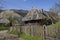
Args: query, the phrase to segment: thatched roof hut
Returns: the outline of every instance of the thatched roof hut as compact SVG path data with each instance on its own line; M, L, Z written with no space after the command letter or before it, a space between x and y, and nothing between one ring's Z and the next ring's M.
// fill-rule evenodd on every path
M53 23L58 21L58 17L57 13L52 12L48 11L42 11L45 13L43 13L47 18L47 20L49 20L53 21Z
M32 8L22 20L23 21L35 20L44 19L46 19L46 16L43 15L41 11L34 8Z
M23 21L26 23L27 23L31 22L29 23L34 22L39 22L43 24L49 25L53 23L55 23L57 17L56 14L48 11L44 11L42 8L42 10L38 10L38 9L33 8L30 10L29 11L27 14L22 20Z

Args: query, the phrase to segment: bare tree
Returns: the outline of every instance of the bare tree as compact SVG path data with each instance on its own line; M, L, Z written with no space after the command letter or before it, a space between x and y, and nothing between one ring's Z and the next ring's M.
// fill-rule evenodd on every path
M53 16L57 19L58 22L60 19L60 15L59 17L60 13L60 2L58 2L54 4L49 10L51 12L55 13L55 17L54 14L50 14Z
M60 13L60 2L56 3L55 2L55 6L54 4L52 8L51 7L49 11L51 11L56 13Z

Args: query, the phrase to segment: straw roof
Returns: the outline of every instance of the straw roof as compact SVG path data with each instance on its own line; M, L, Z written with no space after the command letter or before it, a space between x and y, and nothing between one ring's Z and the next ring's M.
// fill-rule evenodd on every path
M47 11L49 12L45 11L44 11L45 16L46 14L47 19L52 19L57 20L57 16L58 17L56 13L52 12Z
M42 10L38 10L34 8L32 8L22 20L23 21L35 20L41 19L45 19L47 17L43 15L41 11Z

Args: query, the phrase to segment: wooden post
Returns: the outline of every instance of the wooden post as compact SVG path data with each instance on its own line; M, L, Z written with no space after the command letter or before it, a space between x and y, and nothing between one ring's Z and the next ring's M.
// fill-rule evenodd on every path
M46 25L43 25L44 31L44 40L46 40Z
M31 23L30 25L30 36L31 34Z

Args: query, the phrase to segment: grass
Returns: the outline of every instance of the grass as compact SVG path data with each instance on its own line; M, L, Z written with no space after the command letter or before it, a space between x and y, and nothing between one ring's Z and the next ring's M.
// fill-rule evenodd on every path
M12 31L8 31L9 34L14 34L19 36L19 38L21 33L13 30Z
M8 32L8 33L17 35L25 40L43 40L37 37L35 37L28 35L26 35L26 34L15 31L12 31Z
M0 31L3 30L7 30L8 28L9 27L0 26Z
M13 31L9 31L8 33L17 35L18 33L19 32Z
M43 40L37 37L30 36L30 35L29 35L24 34L20 35L20 37L26 40Z
M56 36L57 31L58 33L58 28L60 28L60 22L55 22L57 23L47 26L48 35L49 34L51 36Z

